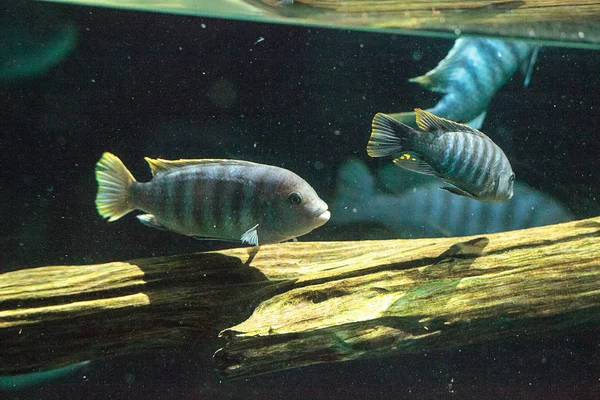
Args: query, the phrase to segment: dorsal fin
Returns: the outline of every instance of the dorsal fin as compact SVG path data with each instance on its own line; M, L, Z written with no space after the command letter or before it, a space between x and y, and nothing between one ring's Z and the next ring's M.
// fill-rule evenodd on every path
M144 158L149 165L153 176L162 173L190 166L196 166L221 165L244 166L257 165L254 163L246 161L226 159L184 159L176 160L154 159L146 157Z
M424 110L417 108L415 111L417 125L422 130L428 132L434 132L438 131L447 132L466 132L490 139L485 134L467 125L451 121L437 116Z

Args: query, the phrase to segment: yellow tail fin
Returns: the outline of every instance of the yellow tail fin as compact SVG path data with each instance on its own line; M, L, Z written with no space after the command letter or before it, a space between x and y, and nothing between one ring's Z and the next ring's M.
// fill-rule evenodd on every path
M135 179L119 158L109 152L105 152L96 165L95 174L98 185L98 190L95 203L99 214L110 222L114 221L126 214L134 209L130 203L130 188L136 181Z

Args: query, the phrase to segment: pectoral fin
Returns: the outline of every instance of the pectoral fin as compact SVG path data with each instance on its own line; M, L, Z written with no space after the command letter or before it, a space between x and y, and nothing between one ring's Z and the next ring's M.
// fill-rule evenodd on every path
M435 170L417 154L412 152L408 152L403 154L399 157L393 160L394 163L399 166L406 169L423 174L437 176L438 174L436 170Z
M241 240L243 243L247 243L253 246L258 246L258 238L257 227L260 225L258 224L253 227L247 231L241 236Z
M157 221L155 216L151 214L144 214L142 215L135 216L139 221L140 222L145 225L152 228L162 230L168 230L168 228L167 228L162 225Z

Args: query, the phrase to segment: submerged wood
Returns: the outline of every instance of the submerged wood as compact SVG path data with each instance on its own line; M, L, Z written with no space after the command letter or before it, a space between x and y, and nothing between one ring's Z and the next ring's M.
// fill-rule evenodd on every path
M567 3L557 0L411 0L295 0L294 3L303 7L287 7L283 12L285 16L303 18L318 24L327 21L331 25L357 26L387 30L414 31L425 31L431 34L456 36L465 35L503 36L510 38L519 39L552 41L563 44L575 43L579 45L592 45L595 49L600 43L600 2L596 0L586 0ZM257 0L267 4L277 3L277 0ZM277 10L283 7L272 7Z
M201 345L221 334L226 340L225 346L214 355L219 369L225 377L242 377L314 364L457 347L503 338L533 336L550 331L590 329L600 325L600 218L506 233L455 238L345 242L289 243L251 248L81 266L49 266L0 274L0 375L54 368L90 359L139 352Z
M230 0L226 2L211 0L197 0L184 2L176 0L45 0L49 2L69 3L165 12L190 15L220 16L224 18L238 18L289 24L311 25L325 27L349 28L450 37L458 37L462 35L479 35L541 41L545 43L595 48L600 48L600 0L582 0L567 2L562 0L295 0L284 4L279 0Z

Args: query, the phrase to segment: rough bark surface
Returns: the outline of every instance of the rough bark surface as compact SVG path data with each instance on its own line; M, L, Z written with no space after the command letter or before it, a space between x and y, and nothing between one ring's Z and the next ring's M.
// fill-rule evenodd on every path
M215 356L218 368L225 377L241 377L314 364L454 347L503 338L599 327L600 320L600 217L587 220L526 230L458 238L345 242L291 243L187 255L80 266L50 266L10 272L0 276L0 375L47 369L106 356L186 346L221 335L227 343Z

